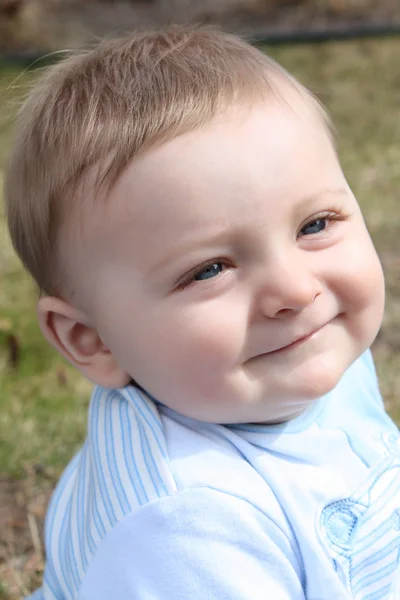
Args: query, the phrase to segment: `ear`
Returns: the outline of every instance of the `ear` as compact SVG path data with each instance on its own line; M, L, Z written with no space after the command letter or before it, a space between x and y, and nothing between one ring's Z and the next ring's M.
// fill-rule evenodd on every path
M120 369L109 349L105 346L97 332L90 323L85 314L63 300L52 297L43 297L38 300L37 311L40 328L47 341L52 345L71 363L93 382L107 388L119 388L124 386L132 379L129 375Z

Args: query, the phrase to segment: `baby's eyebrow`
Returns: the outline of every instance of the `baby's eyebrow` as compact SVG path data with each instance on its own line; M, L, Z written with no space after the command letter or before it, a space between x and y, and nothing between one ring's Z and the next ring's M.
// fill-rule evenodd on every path
M184 242L175 247L169 254L165 254L162 259L151 267L146 274L148 276L153 276L156 272L161 271L176 260L181 258L192 251L210 243L217 245L217 243L221 245L225 243L230 242L238 235L239 231L238 227L233 228L228 226L215 233L202 234L201 237L193 237L186 243Z
M342 186L338 188L325 188L303 198L296 204L296 208L302 208L306 205L316 202L320 200L325 200L332 195L333 197L340 196L348 196L348 190Z

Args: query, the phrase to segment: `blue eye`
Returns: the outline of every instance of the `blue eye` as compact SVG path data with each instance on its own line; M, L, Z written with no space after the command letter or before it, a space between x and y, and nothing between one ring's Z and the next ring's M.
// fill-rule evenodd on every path
M194 280L200 281L212 278L220 274L220 273L223 269L223 267L222 263L215 263L205 267L194 276Z
M326 218L320 218L314 220L309 223L306 224L300 231L300 235L311 235L316 234L322 231L326 228L327 220Z

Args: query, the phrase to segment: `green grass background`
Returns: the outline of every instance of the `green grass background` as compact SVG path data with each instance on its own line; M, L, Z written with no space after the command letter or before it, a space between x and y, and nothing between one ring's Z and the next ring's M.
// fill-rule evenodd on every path
M367 223L383 263L387 279L387 306L382 330L373 348L384 398L389 412L400 423L400 403L397 392L400 382L400 322L399 275L400 257L399 236L400 214L399 204L400 172L400 38L380 40L367 40L269 48L268 52L314 91L329 108L337 127L339 151L345 172L363 208ZM21 267L11 248L1 208L0 216L0 473L21 478L31 464L39 464L59 472L77 449L85 434L86 412L91 386L45 343L36 324L35 307L38 292ZM0 174L2 178L11 138L13 116L19 101L37 75L34 71L24 73L4 66L0 70ZM9 364L10 344L14 338L17 342L20 356L14 368Z

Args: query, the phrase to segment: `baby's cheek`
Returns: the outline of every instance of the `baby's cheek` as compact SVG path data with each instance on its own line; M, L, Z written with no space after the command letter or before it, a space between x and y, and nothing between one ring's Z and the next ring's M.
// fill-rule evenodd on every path
M196 359L196 367L198 372L202 371L204 376L214 377L231 368L239 361L243 354L247 331L247 316L244 310L240 308L239 302L234 305L230 303L215 303L209 306L204 306L200 314L192 315L182 332L182 351L185 355L184 360Z
M360 308L367 308L375 309L379 314L383 311L385 291L384 277L381 265L375 250L372 247L370 252L365 254L360 261L354 277L355 277L354 292L360 304Z
M382 306L384 299L384 281L382 269L378 256L367 231L362 223L353 235L349 236L347 244L343 248L342 258L337 263L337 276L342 279L343 286L342 293L349 305L355 308L362 309L375 305Z
M383 272L377 255L371 244L370 251L366 251L364 255L359 257L359 261L353 263L353 270L351 280L351 285L348 286L348 304L349 314L351 318L351 327L355 338L362 345L363 349L371 344L375 338L381 325L384 308L384 300L385 296Z

